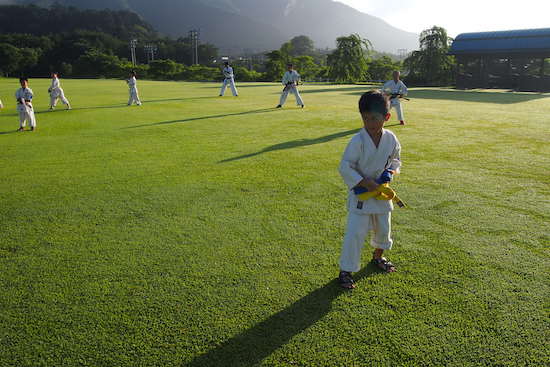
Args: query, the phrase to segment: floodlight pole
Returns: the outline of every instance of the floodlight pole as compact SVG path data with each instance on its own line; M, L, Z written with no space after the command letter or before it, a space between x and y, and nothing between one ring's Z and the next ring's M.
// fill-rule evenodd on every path
M136 66L137 62L136 57L136 49L138 41L137 39L131 39L129 43L131 52L131 57L133 66Z
M198 49L200 38L200 29L194 29L189 31L189 37L191 41L192 53L192 64L198 65L199 63Z

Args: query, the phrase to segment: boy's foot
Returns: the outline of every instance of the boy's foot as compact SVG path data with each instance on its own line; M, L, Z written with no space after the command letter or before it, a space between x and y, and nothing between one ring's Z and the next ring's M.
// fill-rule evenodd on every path
M379 257L381 258L373 258L372 260L375 265L382 270L388 273L391 273L396 271L396 269L395 265L383 257Z
M220 93L219 97L223 97Z
M338 281L341 287L347 289L354 289L355 287L355 283L350 272L342 271L340 271L338 279Z
M31 131L35 131L35 127L31 127L30 131L33 132Z
M282 104L281 106L280 104L275 107L277 108L282 108Z
M301 105L302 110L305 106L306 105Z
M400 123L400 125L405 125L405 121L403 120L401 120Z
M25 128L21 127L16 131L18 132L22 132L25 130L23 129Z

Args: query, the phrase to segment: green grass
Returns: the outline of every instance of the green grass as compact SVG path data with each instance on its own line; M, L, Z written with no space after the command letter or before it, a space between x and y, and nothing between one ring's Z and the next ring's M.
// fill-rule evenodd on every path
M404 167L393 185L410 207L393 212L394 249L388 255L398 267L397 274L383 275L368 265L370 250L366 248L356 291L340 291L335 282L345 221L346 190L336 170L344 147L361 124L355 106L364 86L303 86L304 110L296 108L292 96L283 110L274 110L282 86L271 84L240 84L240 97L217 98L219 84L139 82L143 106L128 108L125 82L108 80L65 80L62 85L75 110L46 112L48 80L32 80L38 124L37 132L14 133L18 125L13 96L19 84L14 79L0 79L0 96L7 107L0 114L0 366L540 366L550 364L549 230L550 212L550 95L420 88L411 90L411 101L405 105L408 126L390 126L402 142Z

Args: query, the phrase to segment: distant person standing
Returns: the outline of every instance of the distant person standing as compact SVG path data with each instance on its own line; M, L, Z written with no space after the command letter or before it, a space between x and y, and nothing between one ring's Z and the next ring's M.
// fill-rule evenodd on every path
M20 78L20 82L21 88L17 90L15 95L17 102L17 109L19 113L20 126L18 131L23 131L27 121L28 121L32 131L36 130L36 121L32 103L33 95L33 91L28 86L28 78Z
M282 84L285 86L281 95L279 105L277 105L277 108L281 108L285 103L288 95L291 91L295 96L297 105L304 108L304 104L302 99L297 88L298 84L300 81L300 76L297 71L293 70L293 64L288 64L287 66L288 70L285 73L282 80Z
M397 112L397 116L399 121L401 125L405 125L404 115L400 99L404 97L408 94L408 90L406 86L400 79L400 71L393 71L393 80L387 81L384 85L381 91L390 98L391 108L395 108Z
M2 102L0 99L0 109L4 109L2 108L4 107Z
M224 79L220 92L219 96L224 96L228 84L230 85L233 96L235 97L239 96L235 85L233 68L230 66L229 62L224 62L224 66L223 71Z
M138 90L137 87L137 83L136 74L133 70L129 75L129 80L128 78L127 83L129 87L129 97L128 106L130 106L135 102L139 107L142 104L139 98Z
M64 92L60 85L60 83L57 72L54 72L51 74L52 78L52 83L48 90L50 97L50 109L54 109L56 107L58 99L61 99L62 103L66 105L69 110L71 109L70 103L66 97L65 98Z

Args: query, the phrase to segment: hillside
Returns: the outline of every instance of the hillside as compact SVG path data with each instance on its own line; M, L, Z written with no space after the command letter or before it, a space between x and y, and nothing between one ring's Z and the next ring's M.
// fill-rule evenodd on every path
M332 0L157 0L153 2L149 0L57 0L56 3L83 8L101 9L105 8L133 10L161 32L175 37L185 36L191 28L201 28L201 40L217 45L223 53L240 52L247 49L251 51L260 51L278 48L281 44L294 36L303 34L313 39L318 48L331 48L335 46L335 40L338 36L357 33L370 40L378 51L396 53L398 49L412 50L418 48L418 35L398 29L378 18L360 12L350 7ZM14 0L15 3L32 3L44 6L51 5L55 1Z

